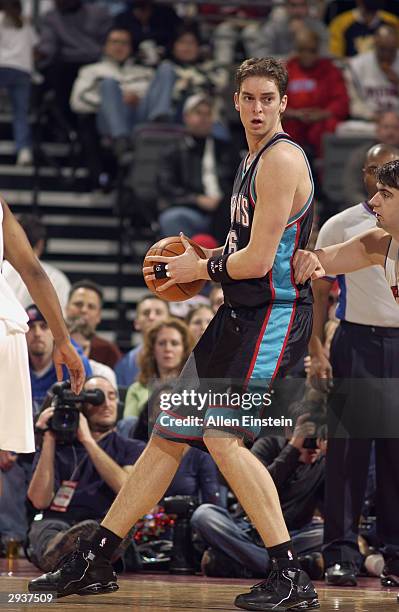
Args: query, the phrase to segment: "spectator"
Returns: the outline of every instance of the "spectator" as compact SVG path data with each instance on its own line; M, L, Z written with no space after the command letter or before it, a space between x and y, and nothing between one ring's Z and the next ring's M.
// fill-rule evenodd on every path
M160 232L161 236L169 236L178 235L180 231L190 237L198 233L215 231L220 233L225 230L230 212L228 202L236 164L229 144L212 136L213 110L211 101L200 93L186 99L183 111L184 122L187 130L187 135L168 149L162 159L159 170L159 192L167 208L159 216Z
M350 97L350 113L353 118L369 121L375 121L381 113L388 110L399 111L399 73L398 34L397 29L393 26L384 25L379 27L375 36L375 49L358 55L350 59L347 75L348 89Z
M390 410L396 415L397 399L389 379L398 377L397 360L388 357L399 336L399 310L391 289L386 281L383 267L372 266L366 269L338 276L340 291L336 314L340 322L332 340L330 352L323 350L323 330L332 278L318 279L313 283L314 299L314 324L309 349L312 359L311 376L325 380L334 376L334 383L328 399L329 432L333 434L337 425L342 428L339 434L330 436L326 460L326 489L324 545L323 552L326 568L326 583L337 586L356 586L356 577L364 561L358 545L359 521L366 488L371 449L376 425L376 406L380 407L377 419L379 423L385 422ZM396 576L394 585L398 585L399 567L399 550L396 527L396 514L394 510L399 502L395 468L385 469L399 452L398 439L376 437L375 444L377 471L377 538L385 544L385 574ZM376 227L376 218L367 202L377 193L376 169L385 163L399 158L399 151L385 145L377 144L370 149L365 161L363 176L368 196L366 200L330 218L322 227L315 248L321 248L348 240ZM374 297L370 301L370 287Z
M224 297L223 290L220 284L215 283L211 285L211 289L209 294L209 298L211 305L212 310L215 315L218 309L224 302Z
M134 322L134 329L143 336L148 330L153 325L159 321L167 319L169 315L169 303L152 294L145 294L138 302L136 308L136 316ZM139 371L138 358L143 346L142 340L136 347L131 349L115 366L115 371L117 378L118 384L125 387L130 385L135 381Z
M140 101L146 92L153 75L151 68L138 65L131 56L132 52L132 42L130 33L125 29L113 29L108 34L102 58L99 62L82 67L72 88L71 101L71 107L77 114L97 114L97 127L100 133L111 138L116 155L120 157L128 147L132 130L136 122L140 120Z
M368 51L372 49L374 45L374 36L380 26L384 24L391 24L398 28L399 24L399 19L393 14L384 10L379 10L381 5L380 0L356 0L357 8L342 12L329 22L330 44L330 52L337 57L351 57Z
M94 335L94 331L90 325L86 320L77 318L67 322L67 325L71 338L82 349L83 353L88 360L93 376L103 378L109 381L115 389L117 387L116 374L110 367L106 365L89 358L91 346L91 341Z
M287 68L289 76L288 92L288 104L283 118L284 129L300 144L306 149L310 149L313 154L318 158L322 157L322 138L325 133L334 132L339 122L345 119L349 110L349 102L344 79L340 71L329 58L320 58L318 35L310 30L303 29L295 34L295 47L296 55L287 62Z
M284 438L268 436L258 439L250 451L267 467L273 479L280 497L284 517L298 555L306 555L321 549L323 538L323 523L313 517L322 504L324 495L325 457L326 442L321 439L317 439L317 450L304 448L305 437L314 433L314 423L307 421L309 413L298 417L293 435L288 443ZM210 504L206 504L199 507L192 516L191 523L205 544L211 547L203 554L202 569L206 575L215 576L246 577L250 575L263 576L269 564L268 554L255 530L240 507L234 518L225 508L219 508ZM311 567L307 567L313 577L320 578L320 554L310 558Z
M188 97L199 93L211 96L215 104L216 115L218 119L224 104L222 94L228 83L228 72L226 68L218 65L213 60L203 61L201 57L201 41L197 30L194 26L182 25L177 32L169 53L169 58L160 63L148 92L143 101L143 115L149 121L169 121L181 123L184 104Z
M377 117L375 138L353 150L344 169L343 180L343 188L345 203L356 201L362 201L366 199L367 195L363 179L364 161L369 148L374 144L380 143L394 147L399 147L399 112L393 111L386 111Z
M39 67L44 73L48 86L54 90L59 108L68 117L70 113L69 100L72 87L80 68L84 65L99 61L107 33L111 26L111 18L106 8L98 3L84 3L80 0L55 0L55 8L44 15L39 21L40 33L40 41L38 47Z
M87 321L94 332L101 321L101 312L103 301L103 293L101 288L95 283L86 279L84 279L75 283L71 288L66 309L66 316L70 319L81 317ZM91 346L89 358L93 359L113 368L121 356L119 349L114 343L94 334L91 340Z
M164 321L159 321L148 330L144 337L144 345L139 357L140 370L138 380L129 387L125 402L124 417L133 416L139 416L148 401L150 390L150 385L155 383L162 384L174 379L179 375L193 346L193 339L185 323L177 319L171 318Z
M35 305L32 305L26 310L29 317L28 325L29 329L26 335L28 350L34 414L38 411L48 391L57 380L56 370L52 359L54 344L54 340L50 329L42 314ZM73 344L81 357L85 368L86 376L91 376L92 372L87 358L83 355L83 351L73 341ZM67 370L63 367L65 381L69 376Z
M28 115L31 89L31 75L33 71L33 49L37 42L37 35L29 20L22 15L22 6L20 0L3 0L0 15L0 86L8 91L13 111L13 132L16 148L18 165L28 165L32 164L31 137Z
M213 318L214 313L211 306L204 305L200 305L190 310L186 318L186 322L189 330L193 338L195 343L197 343Z
M181 23L181 19L177 15L173 7L163 4L156 3L151 0L130 0L127 9L115 18L114 27L129 30L136 47L143 62L149 65L156 65L164 51L172 44L178 27Z
M242 4L238 6L227 6L212 4L198 4L198 10L203 19L209 19L213 21L221 20L212 31L212 38L213 56L216 61L229 67L235 64L237 47L237 43L241 43L247 57L251 57L251 44L258 35L259 21L266 18L271 10L268 6L246 6Z
M54 413L54 408L47 408L40 415L35 427L44 431L42 447L36 454L33 466L33 474L27 495L36 509L43 511L42 519L33 521L29 534L30 549L33 562L40 568L46 571L54 568L62 557L74 548L77 537L87 537L95 531L127 478L130 468L136 461L144 448L144 444L135 440L127 440L115 431L117 416L117 391L109 381L100 377L94 377L85 382L84 391L102 390L105 396L104 403L99 406L85 405L79 419L79 427L73 444L58 444L54 433L48 429L48 421ZM65 489L69 487L69 493L74 492L65 505ZM70 481L74 482L72 490Z
M18 219L19 222L26 234L29 242L36 256L40 260L46 248L46 229L44 223L37 216L29 214L21 214ZM3 274L20 302L25 310L33 301L26 286L21 277L8 261L3 262ZM65 309L71 285L65 274L49 263L41 261L41 264L53 285L63 310Z
M285 12L277 17L271 16L259 29L257 33L253 38L252 44L248 39L247 45L247 49L249 56L258 57L272 56L281 59L287 59L294 50L294 38L296 33L303 28L309 29L317 34L319 38L321 55L326 55L328 47L328 31L322 22L318 19L310 16L309 11L309 0L286 0L285 5Z

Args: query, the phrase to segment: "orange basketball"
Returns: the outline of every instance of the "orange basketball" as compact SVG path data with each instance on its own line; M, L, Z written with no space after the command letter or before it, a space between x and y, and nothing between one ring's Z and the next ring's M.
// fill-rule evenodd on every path
M206 282L205 280L198 280L187 283L178 283L173 285L164 292L157 292L156 289L166 283L169 279L167 278L148 281L143 277L149 290L166 301L184 301L198 294ZM173 257L182 254L185 249L179 237L174 236L165 238L152 245L146 254L142 267L149 266L153 266L155 262L147 261L147 256L162 256ZM200 257L205 259L206 255L200 245L189 239L188 241Z

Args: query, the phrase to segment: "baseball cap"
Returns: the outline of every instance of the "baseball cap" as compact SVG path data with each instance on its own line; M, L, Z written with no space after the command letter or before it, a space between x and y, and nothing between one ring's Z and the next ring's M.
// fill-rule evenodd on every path
M203 93L199 93L191 95L187 98L184 104L183 109L183 115L191 111L196 108L199 104L204 103L209 104L212 108L212 103L208 96Z
M29 317L28 324L31 323L39 321L45 321L45 319L43 315L36 305L35 304L31 304L26 310L28 317Z

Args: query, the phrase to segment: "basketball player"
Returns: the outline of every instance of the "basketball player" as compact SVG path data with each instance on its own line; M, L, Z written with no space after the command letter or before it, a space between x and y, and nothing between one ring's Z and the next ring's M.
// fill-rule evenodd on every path
M386 279L398 304L399 300L398 284L399 280L399 159L384 164L376 171L377 183L377 194L368 202L376 217L376 227L345 242L317 250L313 253L308 251L299 251L294 255L295 279L297 283L301 283L312 274L316 267L320 275L320 265L324 270L324 275L335 275L353 272L372 265L381 265L384 269ZM373 288L369 287L371 296Z
M4 256L20 274L36 304L46 318L54 337L55 348L53 357L58 379L62 381L62 363L69 368L72 389L76 394L82 388L85 376L83 365L69 339L69 335L64 322L59 301L51 283L30 246L25 234L4 200L0 199L0 449L21 453L34 452L35 448L34 442L32 412L32 402L27 347L24 333L28 330L27 322L28 317L1 273L1 266Z
M242 381L242 388L252 388L258 383L265 389L304 354L312 330L312 302L309 282L299 285L295 283L292 263L295 250L306 247L312 226L313 180L303 150L282 131L281 116L286 107L287 73L282 64L272 58L247 60L238 68L235 104L245 130L250 152L238 168L231 204L231 225L225 246L208 253L208 260L201 260L183 236L185 254L172 258L153 257L161 266L147 267L143 272L152 280L156 274L170 279L164 286L196 279L211 279L222 284L225 300L189 358L180 379L183 388L188 380L231 379ZM92 541L80 543L78 551L58 570L30 582L30 592L56 591L60 594L107 592L118 588L109 560L114 550L135 522L162 498L180 463L187 443L207 448L263 539L273 563L273 569L267 580L253 587L250 593L238 596L235 602L238 607L254 610L314 609L319 607L317 594L307 575L300 568L282 514L276 489L269 473L245 446L245 441L254 439L261 429L256 426L231 425L226 417L241 413L230 407L208 407L202 425L180 426L181 416L197 414L194 406L169 410L165 425L164 413L159 416L149 443ZM227 424L216 427L212 424L221 413ZM259 416L259 409L252 406L252 416Z

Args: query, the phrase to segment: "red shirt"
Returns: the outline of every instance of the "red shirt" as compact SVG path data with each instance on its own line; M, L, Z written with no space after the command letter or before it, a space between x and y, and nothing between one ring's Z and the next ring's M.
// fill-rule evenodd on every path
M345 119L349 112L349 100L344 79L340 70L334 65L332 61L326 58L320 58L312 68L306 69L301 67L297 58L292 58L287 63L287 68L289 76L288 92L288 108L296 109L307 108L319 108L330 110L335 118L341 120Z

